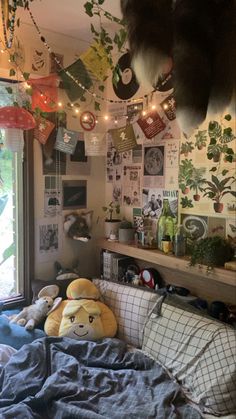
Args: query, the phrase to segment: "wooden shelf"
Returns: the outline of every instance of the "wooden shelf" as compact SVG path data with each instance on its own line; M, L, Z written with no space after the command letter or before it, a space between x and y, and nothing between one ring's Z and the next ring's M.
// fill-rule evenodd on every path
M236 272L234 271L227 270L223 268L215 268L209 272L206 266L197 266L191 267L189 264L189 259L186 257L182 258L178 258L173 255L167 255L158 250L143 249L133 244L126 244L114 241L115 242L104 239L101 239L99 243L100 248L128 256L166 268L179 272L183 273L187 273L189 277L189 275L203 279L206 278L219 283L227 285L232 287L236 287Z

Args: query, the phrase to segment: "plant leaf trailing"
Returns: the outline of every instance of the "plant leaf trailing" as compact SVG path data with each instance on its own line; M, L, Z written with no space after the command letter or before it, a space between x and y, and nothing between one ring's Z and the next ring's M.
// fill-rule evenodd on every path
M219 236L215 236L213 237L209 237L202 239L194 244L191 255L191 259L190 263L192 267L197 264L207 265L207 267L212 269L215 266L224 266L224 263L230 260L233 256L233 249L228 241Z

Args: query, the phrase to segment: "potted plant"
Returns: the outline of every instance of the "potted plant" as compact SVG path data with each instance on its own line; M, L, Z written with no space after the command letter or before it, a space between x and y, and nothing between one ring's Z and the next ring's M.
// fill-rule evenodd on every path
M193 189L195 193L193 196L194 201L199 201L200 199L199 191L203 191L202 185L204 184L206 180L203 176L205 174L206 170L206 168L202 168L194 168L193 169L190 181L189 182L190 189Z
M208 269L212 269L215 266L224 266L225 262L230 261L233 256L233 249L229 242L220 236L215 236L213 237L209 237L202 239L194 244L191 255L191 260L190 264L193 266L197 264L202 264L207 265Z
M194 149L193 142L188 142L188 141L184 143L182 143L181 148L180 154L184 154L185 157L188 157L188 154L192 152Z
M201 131L199 130L195 136L195 147L199 148L198 149L198 150L202 150L205 146L206 148L207 140L207 131L205 130Z
M124 220L121 221L119 228L119 242L126 242L124 243L132 242L134 239L134 234L135 230L133 227L132 222L128 221L124 219Z
M114 214L120 214L120 204L114 203L116 202L111 201L107 206L103 206L102 208L106 215L105 218L105 237L108 238L112 235L117 238L118 236L119 224L120 226L121 220L118 218L113 218Z
M232 176L225 178L220 181L216 176L212 175L211 182L209 181L205 181L205 182L208 186L205 188L203 188L204 193L205 192L203 196L206 196L214 201L214 208L215 212L220 213L223 211L223 203L220 202L222 199L226 194L230 194L236 197L236 192L231 190L231 185L235 182L236 178ZM230 180L232 182L229 184Z
M179 175L178 179L179 183L179 187L181 190L183 194L188 194L190 190L189 185L190 180L192 175L192 172L194 167L192 163L192 159L188 160L189 159L186 159L182 161L179 167Z

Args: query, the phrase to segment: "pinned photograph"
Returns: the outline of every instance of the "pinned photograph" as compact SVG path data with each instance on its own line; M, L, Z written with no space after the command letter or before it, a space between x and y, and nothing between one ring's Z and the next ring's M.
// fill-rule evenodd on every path
M73 209L86 208L87 206L87 181L83 180L72 180L70 181L63 181L62 183L63 195L63 210L68 209Z

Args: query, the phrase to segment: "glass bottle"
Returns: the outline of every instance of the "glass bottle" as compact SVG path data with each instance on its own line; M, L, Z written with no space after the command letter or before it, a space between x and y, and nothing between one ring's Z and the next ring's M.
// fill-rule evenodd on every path
M169 235L171 240L173 240L174 235L175 231L176 219L171 210L168 199L164 199L163 202L163 206L161 215L158 221L157 236L157 241L158 247L161 251L161 242L164 235Z
M174 237L174 252L175 256L180 257L185 255L186 249L186 239L184 235L183 226L181 225L179 225L177 229L177 231Z

